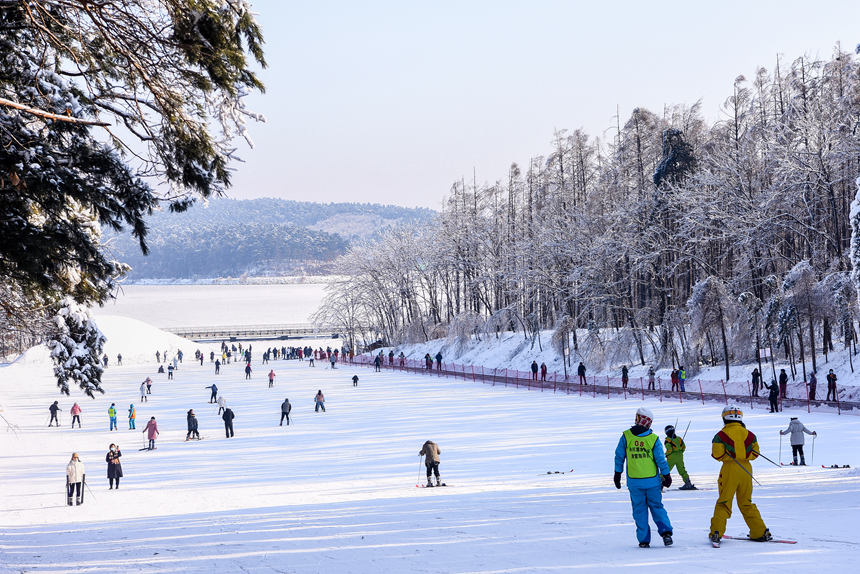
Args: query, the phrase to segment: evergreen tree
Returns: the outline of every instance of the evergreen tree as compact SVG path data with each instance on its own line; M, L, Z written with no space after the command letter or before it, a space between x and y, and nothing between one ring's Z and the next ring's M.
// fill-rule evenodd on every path
M58 311L53 321L54 325L49 337L48 344L55 365L54 370L60 392L70 395L70 383L76 383L89 397L94 398L94 392L104 393L101 383L103 368L100 361L105 337L92 320L87 308L67 297L60 303Z

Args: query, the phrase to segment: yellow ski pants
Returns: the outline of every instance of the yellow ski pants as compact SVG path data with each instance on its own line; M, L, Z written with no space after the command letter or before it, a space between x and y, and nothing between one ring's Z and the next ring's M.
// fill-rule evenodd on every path
M744 468L751 472L751 465L746 461L727 460L723 463L718 480L719 495L711 521L710 532L719 532L722 536L725 532L727 520L732 516L732 500L736 495L738 507L749 529L749 538L757 538L765 534L766 527L756 506L751 501L751 497L753 488L751 475L744 472ZM740 465L745 465L742 469Z

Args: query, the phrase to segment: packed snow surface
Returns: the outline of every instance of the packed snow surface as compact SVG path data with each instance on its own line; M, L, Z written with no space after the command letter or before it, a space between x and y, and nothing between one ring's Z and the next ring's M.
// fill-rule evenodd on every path
M745 414L746 425L758 435L762 453L776 461L780 458L780 430L796 415L819 436L806 445L808 467L776 467L761 458L753 463L757 480L753 499L774 536L799 540L796 545L726 540L721 549L712 549L706 538L720 464L710 459L710 442L720 425L720 404L644 402L656 414L655 431L675 422L682 433L688 424L686 464L698 491L678 492L679 476L663 498L674 528L675 545L666 548L656 538L652 549L638 549L628 494L612 485L613 455L620 433L631 425L640 400L544 393L443 378L338 365L334 371L322 362L275 361L261 366L262 347L254 346L253 379L245 381L242 364L225 365L217 377L207 355L203 367L191 361L196 347L136 322L114 319L99 323L109 340L111 361L103 380L107 393L93 401L74 391L71 398L58 395L45 352L33 349L24 359L0 368L0 401L12 430L0 419L0 522L0 572L137 572L456 573L636 571L711 572L811 572L829 568L850 569L859 546L860 476L855 469L825 470L820 464L857 464L860 417L796 410L770 415L759 409ZM65 467L73 451L81 455L90 489L82 507L64 505ZM445 488L415 488L424 475L418 452L427 438L439 443ZM154 352L166 345L180 345L186 357L173 382L155 372ZM111 442L121 446L124 475L120 490L108 490L104 457ZM234 439L226 439L216 406L207 402L213 381L236 414ZM145 422L154 415L162 432L155 451L141 451ZM185 442L187 410L196 411L204 440ZM69 429L69 409L76 400L83 408L84 429ZM293 404L292 425L278 427L280 404L288 396ZM49 404L60 400L62 427L47 428ZM139 384L147 375L155 380L149 402L139 403ZM109 433L107 410L112 401L117 405L121 430ZM741 537L748 531L736 509L727 533ZM314 413L313 397L319 388L325 393L327 412ZM137 408L137 430L129 430L125 416L130 402ZM265 373L276 371L275 388L269 389ZM116 367L115 353L135 359ZM788 461L788 437L783 437L781 456Z

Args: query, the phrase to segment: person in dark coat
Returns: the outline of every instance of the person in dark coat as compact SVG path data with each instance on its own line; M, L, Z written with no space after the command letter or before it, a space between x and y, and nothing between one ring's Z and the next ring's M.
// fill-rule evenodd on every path
M538 367L539 369L537 362L533 361L530 367L532 380L537 381Z
M381 372L381 358L377 355L374 359L374 372Z
M191 408L187 414L187 430L186 441L190 440L191 437L195 438L199 440L200 436L198 430L198 421L195 414Z
M291 410L291 404L287 397L283 403L282 402L281 409L281 417L279 426L283 426L283 422L286 418L287 424L288 427L290 423L289 417Z
M779 386L780 398L787 398L787 390L788 376L784 369L781 369L779 376Z
M581 385L583 384L587 385L586 374L586 368L583 362L580 362L577 369L578 378Z
M759 394L759 389L761 385L762 381L761 375L757 368L755 368L752 373L751 377L752 381L752 395L758 398Z
M121 452L119 448L116 444L111 444L105 458L107 465L107 476L109 481L110 487L109 489L114 489L114 482L117 490L119 487L120 479L123 475L122 467L120 462Z
M224 422L225 426L225 433L227 438L230 438L234 436L233 427L233 420L235 416L233 412L230 408L225 408L222 418Z
M540 368L541 380L546 382L547 378L548 368L547 368L546 364L542 362Z
M211 390L211 393L209 403L213 403L217 402L217 395L218 389L217 385L213 383L211 386L204 387Z
M49 408L50 414L51 412L51 417L49 423L49 427L52 426L54 421L58 422L56 426L60 426L58 415L60 408L58 405L58 401L54 401L54 402Z
M809 376L808 389L808 398L810 401L815 400L816 396L817 379L815 371L812 371Z
M621 378L622 380L622 386L625 390L628 386L629 376L629 371L627 366L623 365L621 370L622 374Z
M442 359L443 357L440 350L435 356L437 369L438 370L442 371Z
M779 388L777 383L774 379L770 385L763 383L764 387L768 389L769 393L770 413L779 412L778 398L779 400Z
M359 386L358 385L359 378L358 375L354 375L352 378L354 388L355 387Z
M827 376L826 375L827 385L827 395L826 400L830 401L831 400L836 401L837 397L837 389L836 385L837 377L831 368Z

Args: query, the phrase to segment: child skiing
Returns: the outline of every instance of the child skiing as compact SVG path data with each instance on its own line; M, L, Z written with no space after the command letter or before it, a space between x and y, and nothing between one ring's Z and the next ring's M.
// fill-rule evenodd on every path
M712 457L722 463L718 481L719 494L711 521L709 538L714 546L718 548L725 530L726 524L732 513L732 500L736 495L738 507L749 529L749 536L751 540L764 542L772 539L771 533L766 527L756 506L750 501L753 489L751 461L759 456L759 446L755 435L747 429L742 421L743 414L739 407L732 405L723 408L722 415L724 426L712 439Z
M670 470L658 437L650 429L654 417L649 409L641 407L636 412L633 426L622 434L615 451L615 464L614 483L617 489L621 489L621 473L626 461L627 483L632 505L638 541L641 548L650 548L651 531L648 519L649 510L666 547L673 543L671 523L662 502L662 493L661 486L668 488L671 484Z
M128 411L128 418L129 430L135 430L136 413L134 405L130 403Z
M325 411L325 405L324 407L325 400L324 396L321 390L318 390L318 393L316 394L314 399L315 403L315 412L319 412L320 407L324 413Z
M678 437L675 433L675 429L673 425L669 425L665 427L666 438L664 440L664 444L667 462L671 473L672 468L677 467L678 472L684 481L684 485L680 487L680 490L697 490L697 488L692 484L686 471L683 458L686 447L682 437Z
M817 432L808 430L797 417L791 417L790 422L787 429L779 431L781 436L783 435L790 434L790 441L792 449L792 453L793 461L790 465L798 466L798 453L800 456L800 465L806 466L803 448L805 441L804 433L810 435L817 436Z
M276 375L273 369L268 373L269 388L273 388L274 380Z

